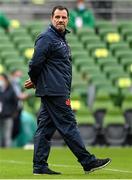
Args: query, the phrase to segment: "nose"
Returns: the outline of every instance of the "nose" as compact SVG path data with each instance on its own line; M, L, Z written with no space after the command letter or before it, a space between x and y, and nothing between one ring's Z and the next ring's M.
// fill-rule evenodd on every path
M63 18L61 16L59 19L59 22L63 22Z

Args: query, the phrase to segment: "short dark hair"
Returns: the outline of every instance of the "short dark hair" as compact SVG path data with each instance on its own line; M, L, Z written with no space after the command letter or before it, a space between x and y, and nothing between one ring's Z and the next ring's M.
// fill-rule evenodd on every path
M9 85L10 83L9 78L7 74L5 73L0 73L0 77L1 75L8 83Z
M55 6L52 11L52 14L51 14L53 18L54 14L54 13L57 9L62 10L66 10L67 12L68 18L69 16L69 12L67 8L63 6L59 5L57 6Z

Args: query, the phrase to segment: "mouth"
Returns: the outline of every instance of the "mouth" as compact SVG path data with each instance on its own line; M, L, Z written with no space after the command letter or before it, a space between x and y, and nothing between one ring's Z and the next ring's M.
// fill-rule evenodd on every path
M58 26L57 24L58 28L65 28L65 25L63 24L58 24Z
M63 24L58 24L57 27L58 30L63 32L65 29L65 25Z
M64 27L64 24L57 24L59 25L63 25Z

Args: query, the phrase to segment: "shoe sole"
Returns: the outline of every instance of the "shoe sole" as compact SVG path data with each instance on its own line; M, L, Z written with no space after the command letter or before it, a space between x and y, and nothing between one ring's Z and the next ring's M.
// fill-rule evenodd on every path
M33 173L33 175L62 175L60 174L52 174L42 173L44 174Z
M34 173L33 175L37 176L42 175L54 175L52 174L45 174L47 173L40 174Z
M107 166L111 161L110 159L107 163L101 166L94 168L89 171L85 171L85 174L88 174L92 172L103 168Z

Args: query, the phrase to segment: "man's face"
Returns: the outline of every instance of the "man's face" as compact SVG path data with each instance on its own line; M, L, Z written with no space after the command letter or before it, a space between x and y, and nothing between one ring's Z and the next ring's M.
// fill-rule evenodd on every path
M0 90L1 92L5 91L5 90L8 86L8 82L5 78L4 76L0 75Z
M51 21L54 27L56 27L57 30L61 32L64 32L68 23L68 15L66 10L62 10L56 9L54 13L53 17L51 17Z

